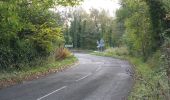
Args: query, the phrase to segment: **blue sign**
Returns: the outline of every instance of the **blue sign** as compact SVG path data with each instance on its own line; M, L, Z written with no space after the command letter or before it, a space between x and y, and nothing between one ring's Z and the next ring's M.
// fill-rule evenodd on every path
M105 46L104 41L102 38L100 41L100 46L103 47Z
M104 40L102 39L99 40L101 41L97 41L97 45L98 51L103 51L105 44L104 45Z

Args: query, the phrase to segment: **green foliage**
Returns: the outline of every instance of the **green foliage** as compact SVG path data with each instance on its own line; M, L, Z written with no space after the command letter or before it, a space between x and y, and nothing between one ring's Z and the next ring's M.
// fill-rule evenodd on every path
M165 73L159 73L153 72L150 70L146 72L151 73L153 74L148 74L145 72L146 73L141 73L136 80L137 80L137 82L134 88L135 88L134 92L132 92L131 96L128 98L131 100L137 99L140 100L146 99L153 100L168 100L168 90L169 88L167 79ZM137 70L141 70L145 71L149 69L139 69ZM147 75L149 76L146 77L146 75ZM141 67L143 67L142 65ZM143 76L144 74L145 76Z
M15 68L19 69L23 67L36 65L42 63L48 56L52 55L56 48L64 44L64 39L63 34L62 34L60 25L57 20L59 19L58 14L49 10L49 8L51 8L57 5L65 5L63 4L69 5L69 4L73 5L78 3L80 1L74 0L75 1L66 0L62 2L59 1L61 0L45 0L41 1L35 0L12 0L4 1L6 0L1 0L0 3L0 68L2 69L6 69Z
M117 13L117 23L121 22L124 26L122 27L125 27L123 32L123 41L127 46L129 50L130 54L137 56L143 56L145 60L146 59L150 56L151 52L153 49L155 45L155 41L156 41L152 34L152 28L148 5L143 1L135 0L135 2L131 2L131 0L128 0L124 1L124 0L122 1L123 5L122 7Z
M113 48L109 48L104 51L105 56L106 55L108 55L113 56L111 55L122 56L129 55L129 53L126 47L117 47Z
M169 79L170 77L170 38L166 38L165 42L162 47L163 49L163 53L164 57L163 55L165 61L164 66L165 71L166 69L166 74L168 77ZM169 85L170 87L170 83L169 81Z
M133 92L132 90L132 92L130 97L128 98L131 100L137 99L141 100L145 99L152 100L169 100L169 91L170 87L168 82L168 78L166 74L166 70L161 66L164 66L164 59L162 59L162 55L159 50L158 52L153 55L153 57L148 60L147 63L144 63L142 60L138 60L135 58L132 59L131 57L130 61L135 65L136 78L135 76L136 82Z
M160 48L164 41L166 37L169 37L169 22L169 17L168 17L170 9L168 0L134 0L133 2L130 0L123 0L121 1L122 7L116 12L117 17L116 21L117 21L118 30L117 33L122 34L119 38L121 44L122 44L121 41L127 46L131 55L140 56L141 56L145 59L143 60L147 60L148 57L152 56L153 52Z
M131 56L132 55L134 56L132 57L128 57L128 61L129 60L135 65L136 75L135 80L136 78L136 84L132 93L129 99L134 100L169 100L170 82L169 83L170 73L170 65L169 61L170 61L169 39L170 35L169 36L170 20L169 14L170 8L170 1L168 0L122 0L121 2L122 6L117 12L117 26L121 28L117 31L123 36L118 39L123 40L123 46L126 45ZM136 57L140 58L142 59L137 59Z
M83 0L56 0L56 3L64 6L71 6L80 4Z
M90 49L98 49L96 48L97 44L96 41L102 38L104 39L106 47L110 47L116 44L114 43L118 41L114 41L115 37L116 39L116 34L114 33L115 25L114 19L108 15L108 14L105 10L99 11L96 9L91 9L89 14L85 11L83 9L79 9L69 13L74 17L72 17L70 18L74 20L72 20L71 23L70 27L67 26L66 28L65 35L66 43L71 44L71 40L75 48Z
M160 50L157 51L157 52L153 54L153 56L149 58L147 62L150 66L148 66L154 69L160 69L160 67L161 65L163 70L164 65L163 67L162 64L163 66L164 61L163 63L163 56Z
M169 33L170 33L169 29L170 27L170 21L169 17L170 7L170 1L168 0L158 0L152 1L154 0L149 0L147 1L146 1L149 6L150 15L152 23L153 30L154 34L153 37L158 41L155 41L156 47L158 48L162 45L165 40L166 42L166 38L170 37Z
M35 46L36 50L40 52L44 52L44 54L48 54L54 51L54 49L63 44L64 40L63 36L61 32L60 28L51 28L44 25L42 25L42 27L41 25L37 31L37 34L33 35L30 39L33 43Z

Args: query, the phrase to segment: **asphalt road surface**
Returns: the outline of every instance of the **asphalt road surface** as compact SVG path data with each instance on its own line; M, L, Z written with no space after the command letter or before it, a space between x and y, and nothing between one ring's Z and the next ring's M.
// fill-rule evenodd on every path
M75 65L68 69L62 72L55 73L39 79L38 80L28 81L21 84L2 89L0 91L0 100L126 100L128 95L132 88L133 84L133 80L131 74L131 68L130 64L126 61L121 60L107 57L103 57L95 56L87 54L79 53L75 53L75 54L79 59L79 64Z

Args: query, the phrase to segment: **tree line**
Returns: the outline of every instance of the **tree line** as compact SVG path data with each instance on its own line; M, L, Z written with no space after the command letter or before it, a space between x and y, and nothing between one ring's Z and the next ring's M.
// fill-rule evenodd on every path
M139 57L142 57L145 62L146 60L152 56L157 52L161 51L161 54L165 56L165 59L169 59L169 55L167 49L169 48L170 28L170 5L170 1L168 0L121 0L121 4L122 6L117 12L117 17L116 21L118 26L121 22L121 27L123 27L120 31L122 35L120 36L120 40L122 40L124 45L126 45L131 55ZM166 66L167 70L169 70L170 66ZM167 72L167 73L169 77L170 72Z
M97 49L97 41L101 39L104 39L105 41L105 47L110 47L114 46L115 42L118 42L113 40L115 40L116 39L112 39L117 37L116 31L114 27L115 27L115 23L114 18L109 15L107 11L103 10L99 10L92 8L90 9L89 13L83 9L82 8L78 8L80 9L72 10L68 13L68 19L70 19L69 23L66 25L64 33L66 42L66 44L72 44L73 42L74 48L87 49Z
M169 27L169 22L167 18L166 18L168 14L169 10L170 9L166 9L167 3L165 3L169 0L136 0L132 2L131 0L122 0L121 4L122 4L121 10L117 11L117 19L119 23L123 23L123 27L125 27L123 33L125 33L123 37L124 37L127 47L128 45L129 51L133 54L141 55L145 58L149 57L152 52L153 52L160 48L160 47L164 42L165 38L164 36L169 37L167 36L168 34L167 30Z
M51 55L52 55L56 48L57 48L61 45L64 44L64 37L62 31L62 26L60 23L60 16L54 12L50 10L49 9L53 8L59 5L67 6L71 6L79 3L82 0L76 0L72 1L68 0L0 0L0 69L16 68L18 69L27 66L34 66L44 61Z
M136 93L133 93L133 95L131 99L139 99L144 100L142 99L157 100L169 100L170 88L170 1L168 0L121 0L121 8L117 11L116 16L116 22L118 27L120 27L119 30L120 34L121 34L119 38L121 42L121 46L126 46L131 56L139 58L141 58L143 62L145 62L152 71L149 71L149 75L145 69L140 68L142 69L139 71L144 70L144 72L137 72L137 80L138 84L137 88ZM145 66L144 64L143 66L139 66L141 67Z

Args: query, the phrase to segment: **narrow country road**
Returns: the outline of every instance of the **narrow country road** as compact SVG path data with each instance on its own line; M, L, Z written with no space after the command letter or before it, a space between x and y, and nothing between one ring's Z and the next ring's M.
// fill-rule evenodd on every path
M126 61L121 60L107 57L103 57L95 56L87 54L79 53L75 53L75 54L79 59L79 64L75 65L72 67L62 72L55 73L37 80L29 81L22 84L13 86L0 90L0 100L126 100L128 95L132 88L133 82L133 80L130 74L131 70L130 64Z

